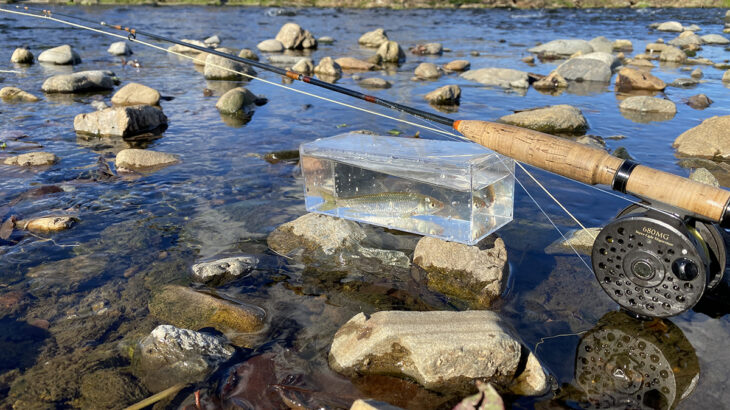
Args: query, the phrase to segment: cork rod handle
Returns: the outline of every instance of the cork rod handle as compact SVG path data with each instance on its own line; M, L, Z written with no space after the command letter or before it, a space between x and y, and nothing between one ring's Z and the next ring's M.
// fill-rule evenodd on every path
M539 132L510 125L481 121L463 120L454 122L454 128L473 141L505 156L572 179L589 184L613 185L614 179L624 163L622 159L615 157L600 149L590 147L565 139ZM625 191L649 200L663 203L687 211L723 225L730 224L729 216L730 192L645 166L638 165L628 171L628 177L625 184Z

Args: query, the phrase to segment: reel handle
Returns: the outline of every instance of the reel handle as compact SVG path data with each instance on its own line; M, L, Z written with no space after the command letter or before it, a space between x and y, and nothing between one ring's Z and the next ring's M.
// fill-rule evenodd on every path
M724 227L730 227L730 192L672 174L657 170L615 157L600 149L594 148L572 141L536 131L504 124L473 120L454 121L453 127L470 140L508 157L569 178L592 185L601 184L610 186L616 190L676 207L718 223Z

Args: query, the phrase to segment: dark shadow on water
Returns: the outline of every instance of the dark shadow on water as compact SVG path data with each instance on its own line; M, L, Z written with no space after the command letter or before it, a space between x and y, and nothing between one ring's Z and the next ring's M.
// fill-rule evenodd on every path
M14 369L25 369L35 364L36 359L46 340L50 335L48 331L28 324L25 322L6 317L0 320L0 373Z

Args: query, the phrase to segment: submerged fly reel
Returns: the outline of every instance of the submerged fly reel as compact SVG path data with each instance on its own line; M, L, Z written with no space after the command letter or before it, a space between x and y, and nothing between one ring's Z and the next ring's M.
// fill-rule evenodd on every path
M625 309L641 316L656 317L674 316L691 308L700 300L705 290L714 288L722 279L726 256L723 238L715 226L695 219L649 209L632 204L601 230L593 245L592 258L594 272L601 286L613 300Z

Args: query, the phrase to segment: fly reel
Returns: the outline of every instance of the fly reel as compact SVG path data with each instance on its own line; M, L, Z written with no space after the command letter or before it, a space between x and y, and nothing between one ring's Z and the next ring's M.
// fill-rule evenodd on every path
M649 209L632 204L601 230L594 243L592 251L592 260L594 272L601 286L613 300L625 309L641 316L652 317L667 317L676 315L693 307L701 298L705 290L714 288L722 279L726 256L723 238L715 226L695 219Z

